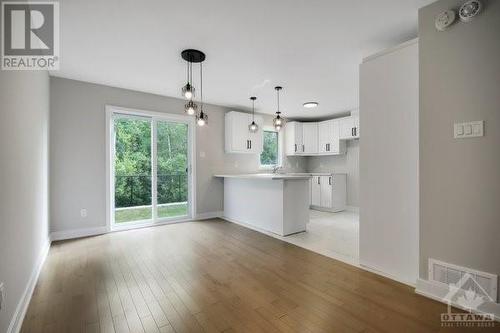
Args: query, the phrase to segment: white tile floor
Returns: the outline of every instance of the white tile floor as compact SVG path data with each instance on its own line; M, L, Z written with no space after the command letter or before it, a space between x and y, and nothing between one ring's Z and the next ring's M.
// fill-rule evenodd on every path
M355 212L347 211L336 213L332 213L310 210L310 221L307 226L307 231L305 232L279 238L290 243L353 265L359 266L359 214Z

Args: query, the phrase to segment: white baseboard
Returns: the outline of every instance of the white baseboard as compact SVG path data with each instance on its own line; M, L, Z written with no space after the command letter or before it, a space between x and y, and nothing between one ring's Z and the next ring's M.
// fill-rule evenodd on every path
M390 279L407 285L414 288L416 286L415 282L410 281L402 279L399 277L392 274L387 273L377 268L371 266L361 261L360 262L360 268L362 269Z
M45 261L47 257L50 247L51 242L49 237L46 242L43 247L34 269L32 272L27 285L19 302L17 306L6 333L16 333L20 332L24 318L26 314L32 295L42 268Z
M423 279L418 279L417 282L415 292L418 294L445 304L448 304L445 299L445 298L449 291L448 287L444 284L438 283ZM484 313L490 313L494 315L496 321L500 321L500 304L493 302L485 302L479 307L477 311L472 311L479 314ZM468 311L459 304L455 302L452 302L451 305L456 308Z
M51 232L50 237L51 241L55 241L72 239L103 234L108 232L108 229L105 225L100 227L86 228L61 231L57 231Z
M351 212L358 213L359 213L359 207L357 206L346 206L346 210Z
M224 213L223 211L216 211L212 212L208 212L204 213L196 214L195 220L203 220L217 218L223 218L221 217L225 214Z

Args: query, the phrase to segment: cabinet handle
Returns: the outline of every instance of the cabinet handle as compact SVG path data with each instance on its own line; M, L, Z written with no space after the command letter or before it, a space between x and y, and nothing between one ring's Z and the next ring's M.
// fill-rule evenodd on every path
M249 140L249 146L251 150L252 148L252 140Z
M305 147L303 143L302 147L302 151L305 152Z
M355 135L353 136L357 136L357 127L354 128L354 133Z
M351 136L354 136L354 128L351 128Z
M330 175L329 180L329 185L332 185L332 178Z
M247 149L250 149L250 145L249 142L251 141L247 140Z
M295 144L295 152L297 152L297 144Z
M320 177L318 176L317 180L318 178L318 182L316 183L320 184Z

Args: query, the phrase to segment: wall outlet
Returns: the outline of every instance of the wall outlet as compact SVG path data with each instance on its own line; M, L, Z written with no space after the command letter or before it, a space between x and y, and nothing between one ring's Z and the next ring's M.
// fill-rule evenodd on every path
M87 209L83 208L82 208L80 212L80 214L82 218L86 218L87 216Z
M0 310L2 310L5 297L5 292L4 283L2 283L4 282L0 283Z

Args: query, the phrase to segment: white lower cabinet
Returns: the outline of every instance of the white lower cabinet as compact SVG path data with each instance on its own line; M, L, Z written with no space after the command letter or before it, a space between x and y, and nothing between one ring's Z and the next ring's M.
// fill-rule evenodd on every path
M346 174L325 174L315 175L313 174L310 181L311 191L311 208L314 209L336 212L345 210L346 204Z

